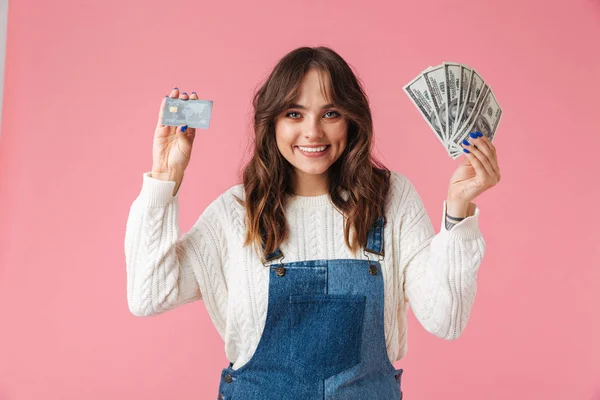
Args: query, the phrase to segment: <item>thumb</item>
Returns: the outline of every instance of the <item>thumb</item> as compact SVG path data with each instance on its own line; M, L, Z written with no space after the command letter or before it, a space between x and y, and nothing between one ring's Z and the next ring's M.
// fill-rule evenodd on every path
M185 125L178 127L177 132L178 135L190 143L193 143L193 141L195 137L196 130L195 128L191 128L186 125Z
M166 104L167 98L170 96L165 96L161 103L158 115L158 119L157 124L159 127L163 128L166 126L162 124L162 120L164 115L164 108Z

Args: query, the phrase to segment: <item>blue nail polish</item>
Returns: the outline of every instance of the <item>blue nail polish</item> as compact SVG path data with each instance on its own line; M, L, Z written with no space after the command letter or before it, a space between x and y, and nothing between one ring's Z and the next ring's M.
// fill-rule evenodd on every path
M181 129L182 132L185 132L187 128L187 125L184 125Z
M472 132L469 134L472 138L478 138L478 135Z
M184 92L180 94L184 95L188 95L187 94L186 92Z
M481 137L484 135L480 132L478 131L475 133L479 136L477 137Z
M462 141L463 144L467 146L471 144L465 139Z
M466 153L470 153L470 151L465 148L463 148L463 151Z
M192 92L192 94L198 94L196 92Z
M178 90L178 88L176 87L172 90Z

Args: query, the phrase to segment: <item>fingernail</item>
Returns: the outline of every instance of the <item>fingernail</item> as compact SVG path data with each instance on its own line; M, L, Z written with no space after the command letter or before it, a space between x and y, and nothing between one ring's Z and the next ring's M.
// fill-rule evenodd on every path
M469 134L472 138L477 138L478 136L478 135L472 132Z
M172 90L178 90L178 88L176 87Z
M180 94L184 95L188 95L187 94L186 92L184 92Z
M192 92L192 94L198 94L196 92Z
M165 97L169 97L169 95L165 95Z
M462 141L463 144L467 146L471 144L465 139Z
M182 132L185 132L187 128L187 125L184 125L181 129Z
M470 153L470 151L465 148L463 148L463 151L466 153Z
M476 134L479 136L477 137L482 137L483 136L481 132L477 131Z

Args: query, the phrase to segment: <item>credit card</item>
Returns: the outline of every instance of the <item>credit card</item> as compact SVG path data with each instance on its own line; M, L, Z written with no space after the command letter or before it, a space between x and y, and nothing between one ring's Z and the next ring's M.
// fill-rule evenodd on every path
M209 100L183 100L176 98L172 98L168 97L165 103L165 107L163 111L162 125L175 126L187 125L188 127L195 128L208 129L213 105L213 101Z

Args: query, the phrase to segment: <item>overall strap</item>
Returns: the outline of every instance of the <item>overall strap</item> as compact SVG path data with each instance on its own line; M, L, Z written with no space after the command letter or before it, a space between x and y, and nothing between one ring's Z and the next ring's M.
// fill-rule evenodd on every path
M369 252L384 257L384 248L383 233L386 222L384 211L384 207L382 204L380 215L373 224L369 230L367 239L367 243L364 250Z
M267 254L265 260L264 258L263 262L269 262L273 260L278 259L283 257L283 254L279 248L277 248L271 253ZM264 232L264 228L261 233L263 239L262 244L262 250L264 254L266 239L267 241L267 234L265 230Z

